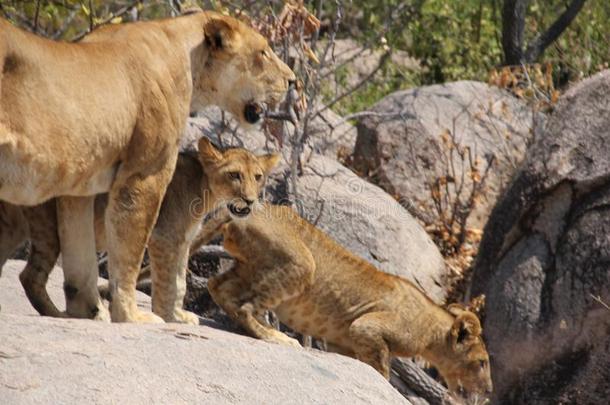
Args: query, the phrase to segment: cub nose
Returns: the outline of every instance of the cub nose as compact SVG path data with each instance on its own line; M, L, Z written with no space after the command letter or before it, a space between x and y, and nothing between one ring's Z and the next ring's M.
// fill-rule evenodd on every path
M244 202L249 206L251 206L254 202L254 200L246 198L243 198Z

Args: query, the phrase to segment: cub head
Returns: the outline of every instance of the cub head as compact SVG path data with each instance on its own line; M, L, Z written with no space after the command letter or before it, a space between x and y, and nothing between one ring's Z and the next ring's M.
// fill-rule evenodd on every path
M211 12L199 13L204 16L203 27L204 38L201 50L199 66L193 66L193 85L192 110L198 110L211 104L229 112L244 125L256 124L261 119L266 109L272 108L281 101L290 86L296 79L292 70L276 56L263 36L239 20ZM194 58L195 65L198 58Z
M279 161L280 154L272 154L256 155L243 148L234 148L221 151L214 147L207 138L201 138L198 144L200 162L206 175L211 195L217 207L225 205L233 216L244 217L250 213L257 202L265 184L267 176Z
M473 395L490 394L493 388L490 372L489 356L482 338L482 328L478 316L457 304L453 304L448 307L448 311L455 317L449 333L445 342L444 359L442 366L438 368L451 391L469 396Z

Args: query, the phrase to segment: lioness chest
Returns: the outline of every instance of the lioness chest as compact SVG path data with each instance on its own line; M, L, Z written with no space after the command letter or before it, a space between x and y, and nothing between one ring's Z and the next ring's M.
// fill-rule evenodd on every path
M0 25L0 41L4 43L6 52L0 55L0 62L6 69L0 80L1 95L0 100L0 199L16 204L29 205L36 204L58 195L90 195L108 191L114 178L118 162L127 158L128 149L143 122L158 127L164 139L154 139L140 143L139 155L154 158L170 145L175 145L182 128L164 128L158 123L181 123L186 120L187 105L176 108L183 116L179 119L162 110L147 118L142 115L147 103L156 103L154 92L165 98L167 104L189 104L189 95L159 90L172 85L171 67L165 65L163 61L169 58L164 46L151 47L144 52L122 40L106 39L101 34L91 43L68 44L45 40L20 31L3 21Z

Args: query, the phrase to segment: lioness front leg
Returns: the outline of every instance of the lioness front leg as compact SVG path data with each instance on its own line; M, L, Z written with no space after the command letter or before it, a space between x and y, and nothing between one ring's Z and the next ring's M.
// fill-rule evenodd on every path
M57 204L58 232L62 254L62 266L64 273L64 290L66 298L66 314L71 317L88 318L110 322L110 316L100 297L97 286L98 272L94 228L94 196L88 197L58 197Z
M166 322L174 322L198 325L200 320L197 315L183 309L184 299L186 291L186 274L188 262L189 244L185 242L181 243L164 243L163 239L152 236L149 245L149 252L151 263L152 285L152 311Z
M31 250L26 266L19 276L20 281L30 302L40 315L54 317L67 317L66 313L59 310L49 297L46 287L49 275L54 267L60 252L60 245L57 220L56 200L53 199L43 204L35 207L24 207L23 212L29 226Z
M136 290L136 285L145 248L158 215L161 202L174 169L176 156L155 172L143 174L136 170L124 167L120 168L109 195L109 204L106 211L105 224L108 252L109 284L112 298L111 309L111 317L114 322L156 323L163 323L163 319L150 312L142 312L137 307L135 294Z

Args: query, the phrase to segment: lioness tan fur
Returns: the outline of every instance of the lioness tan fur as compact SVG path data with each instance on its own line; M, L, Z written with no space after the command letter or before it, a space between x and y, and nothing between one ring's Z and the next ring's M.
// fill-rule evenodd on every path
M333 350L354 357L371 365L389 379L391 356L422 356L437 368L451 390L456 391L460 387L469 392L490 392L492 388L488 356L481 334L481 325L476 315L455 305L446 310L437 305L407 280L380 271L366 261L349 252L321 231L304 220L288 207L265 205L245 219L234 219L218 228L231 216L225 211L207 224L202 231L212 234L219 228L224 236L224 247L236 260L236 267L209 280L208 287L213 300L253 336L267 341L298 346L298 342L267 325L262 316L266 310L273 310L284 324L303 334L325 339Z
M100 28L78 43L53 42L18 29L0 19L0 200L17 205L35 206L57 196L58 225L65 279L69 288L67 311L70 316L108 319L108 314L98 295L94 228L94 194L109 192L106 222L110 280L113 298L112 321L161 322L159 317L138 310L135 300L135 285L144 250L156 220L163 196L175 169L179 140L189 113L215 103L246 124L259 121L265 104L275 105L295 76L273 53L263 37L236 19L209 12L200 12L172 19L115 25Z
M223 152L215 148L205 137L199 141L199 152L197 156L184 153L179 155L176 170L169 185L148 245L153 286L152 304L153 312L167 322L174 322L198 324L198 316L183 309L183 301L186 290L186 277L187 263L191 246L197 244L196 240L203 218L217 207L226 207L236 215L248 215L252 207L256 205L268 174L279 160L279 155L271 154L257 156L242 148L229 149ZM30 302L41 315L63 317L68 315L59 311L47 294L46 283L60 251L57 233L55 200L38 207L17 207L0 202L0 222L8 221L13 217L12 228L0 227L0 268L15 248L29 237L32 247L27 266L19 276ZM98 252L105 250L104 214L107 207L107 195L100 195L95 202L95 226ZM64 284L67 299L74 293L70 284Z

